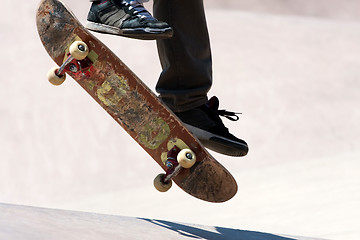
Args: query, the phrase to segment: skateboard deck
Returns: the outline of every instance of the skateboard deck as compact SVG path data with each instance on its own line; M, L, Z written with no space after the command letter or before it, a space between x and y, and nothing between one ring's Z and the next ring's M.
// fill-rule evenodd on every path
M133 72L107 47L86 29L77 19L71 11L60 0L42 0L39 6L36 19L39 36L47 52L59 67L50 71L53 75L50 81L57 86L62 83L65 73L69 75L110 114L112 118L122 126L125 130L167 173L160 176L160 182L166 185L172 180L183 190L194 197L211 202L223 202L232 198L237 193L237 185L235 180L229 172L208 153L197 139L185 128L181 122ZM191 160L191 166L180 165L175 159L182 154L186 157L184 161ZM86 52L85 56L75 56L78 51ZM74 50L74 45L78 48Z

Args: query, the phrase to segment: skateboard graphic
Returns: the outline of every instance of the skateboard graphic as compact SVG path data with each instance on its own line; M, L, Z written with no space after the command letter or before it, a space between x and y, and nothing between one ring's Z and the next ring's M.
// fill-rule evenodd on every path
M181 122L133 72L110 50L94 36L79 22L71 11L60 0L42 0L38 9L36 19L39 36L47 52L59 67L51 69L48 74L49 81L56 86L64 82L66 74L70 76L102 106L111 116L163 169L165 173L159 174L154 181L155 188L163 192L167 191L171 186L172 181L189 194L197 198L211 202L223 202L232 198L237 193L237 185L235 180L229 172L208 153L197 139L185 128Z

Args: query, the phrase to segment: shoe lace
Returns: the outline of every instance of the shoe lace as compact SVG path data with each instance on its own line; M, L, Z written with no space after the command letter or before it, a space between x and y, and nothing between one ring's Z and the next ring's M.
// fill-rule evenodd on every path
M220 116L225 117L230 120L233 121L237 121L241 118L237 115L242 113L231 112L233 111L222 110L219 110L219 101L217 97L215 96L211 98L206 105L208 105L206 106L216 112L216 114Z
M148 1L150 0L122 0L122 4L125 5L132 14L142 19L149 18L153 18L151 14L147 11L143 5L143 3Z
M237 115L239 114L243 114L242 113L238 113L225 110L217 110L217 111L219 115L220 116L225 117L230 120L233 121L237 121L241 118Z

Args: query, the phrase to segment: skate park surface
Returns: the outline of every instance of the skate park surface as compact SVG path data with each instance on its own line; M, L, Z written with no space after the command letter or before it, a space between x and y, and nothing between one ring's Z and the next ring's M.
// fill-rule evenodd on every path
M29 0L20 2L8 1L3 3L6 10L1 16L0 36L3 52L1 60L0 117L0 239L156 239L286 239L358 239L360 218L360 79L360 40L359 1L319 1L300 4L295 0L251 1L205 1L213 58L214 83L209 96L216 95L220 100L220 108L242 112L240 120L234 123L224 120L232 132L249 143L250 151L245 158L233 158L210 152L235 176L239 189L237 195L229 201L221 204L208 203L191 197L175 186L168 193L159 193L152 187L152 180L162 170L70 77L61 87L51 86L46 79L46 73L54 64L41 45L35 26L35 13L39 0ZM119 37L95 34L108 46L153 90L160 72L155 42L126 39ZM85 22L89 2L65 0L81 21Z
M11 239L32 240L39 240L43 239L52 240L56 240L65 239L69 240L84 239L90 240L94 239L105 239L109 240L122 239L130 240L134 239L157 239L178 240L195 239L224 240L248 239L257 240L267 239L272 240L317 240L313 238L298 237L283 235L277 235L259 232L249 231L244 231L228 228L204 226L192 224L185 224L153 219L125 217L109 215L70 211L19 206L4 204L0 204L0 208L2 215L0 215L0 238L3 240Z

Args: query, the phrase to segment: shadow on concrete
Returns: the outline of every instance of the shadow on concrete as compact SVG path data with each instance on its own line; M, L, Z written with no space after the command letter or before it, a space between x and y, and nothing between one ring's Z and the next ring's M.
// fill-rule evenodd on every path
M167 229L176 232L181 235L185 237L196 239L221 240L265 240L263 239L270 240L295 240L295 238L291 238L265 233L250 231L239 230L227 228L215 227L216 232L198 228L195 226L190 226L172 222L159 220L146 219L140 218L140 219L145 221Z

